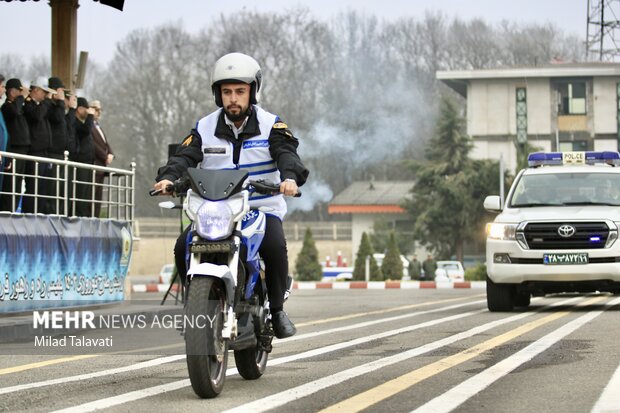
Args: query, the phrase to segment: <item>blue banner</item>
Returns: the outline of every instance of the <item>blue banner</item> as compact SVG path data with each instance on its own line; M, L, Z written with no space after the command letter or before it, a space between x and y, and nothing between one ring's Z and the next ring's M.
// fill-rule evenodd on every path
M126 222L85 218L36 215L0 215L0 313L12 312L54 307L84 305L120 301L124 300L124 286L132 250L131 225Z

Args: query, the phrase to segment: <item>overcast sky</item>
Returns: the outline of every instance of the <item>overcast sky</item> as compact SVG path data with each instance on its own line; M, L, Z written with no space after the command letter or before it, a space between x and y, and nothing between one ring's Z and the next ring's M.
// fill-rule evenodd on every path
M235 0L125 0L124 12L96 3L92 0L81 0L78 12L78 51L89 51L89 60L107 64L114 54L115 44L134 29L154 27L165 23L181 21L189 31L194 32L207 25L220 14L231 14L243 9L270 12L285 11L300 5L309 9L311 13L322 19L331 19L341 11L356 10L385 19L392 20L402 16L423 17L426 10L445 12L450 17L458 16L465 21L478 16L490 23L497 23L505 19L519 23L541 23L552 22L568 33L577 35L585 40L586 28L587 0L359 0L267 0L255 1ZM0 37L2 41L0 53L16 53L27 59L34 55L50 55L51 33L51 15L48 1L30 2L13 1L9 3L0 0Z

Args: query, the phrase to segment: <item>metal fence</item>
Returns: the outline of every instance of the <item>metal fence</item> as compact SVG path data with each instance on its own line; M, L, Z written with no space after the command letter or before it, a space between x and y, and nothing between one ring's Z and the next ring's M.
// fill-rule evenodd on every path
M284 232L288 240L295 241L303 240L307 228L310 228L314 240L352 240L352 223L347 221L327 222L319 221L313 222L309 221L299 222L290 222L284 221Z
M126 170L68 161L68 151L64 155L64 160L32 156L0 151L4 168L0 167L0 176L3 182L0 188L0 211L15 213L41 213L62 216L78 216L95 217L96 208L101 210L99 217L133 222L135 206L135 163L130 164L131 170ZM97 182L97 172L105 175L103 182ZM96 196L100 190L101 197Z
M287 221L285 220L283 225L286 238L290 241L302 241L307 228L311 228L312 234L314 240L352 240L352 226L351 222L342 221L334 222L305 222ZM141 238L158 238L177 237L180 232L180 223L178 218L163 218L141 218L137 219L134 227L136 235Z
M152 217L148 218L138 218L135 223L134 228L134 235L139 238L177 238L181 232L181 225L178 218L167 218L161 217L157 218Z

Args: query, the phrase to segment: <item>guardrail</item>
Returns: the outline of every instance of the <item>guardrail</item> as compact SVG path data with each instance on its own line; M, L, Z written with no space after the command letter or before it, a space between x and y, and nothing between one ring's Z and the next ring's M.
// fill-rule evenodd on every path
M1 165L7 165L9 160L12 166L7 170L0 168L0 176L4 181L0 189L0 205L5 212L16 213L44 213L50 215L95 217L96 206L99 205L105 218L134 222L135 200L135 163L130 163L131 170L126 170L68 161L68 152L64 151L64 160L26 155L0 151L2 159ZM98 171L106 175L102 183L95 182ZM102 196L100 200L96 198L96 188L101 188Z

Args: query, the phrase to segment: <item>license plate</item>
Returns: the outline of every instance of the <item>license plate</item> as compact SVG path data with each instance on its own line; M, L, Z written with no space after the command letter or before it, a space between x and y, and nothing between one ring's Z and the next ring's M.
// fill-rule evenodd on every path
M548 253L543 255L543 263L546 265L575 265L586 264L589 262L588 257L588 253Z
M233 242L227 241L222 242L194 243L190 244L190 253L220 253L229 252L233 250L234 246Z

